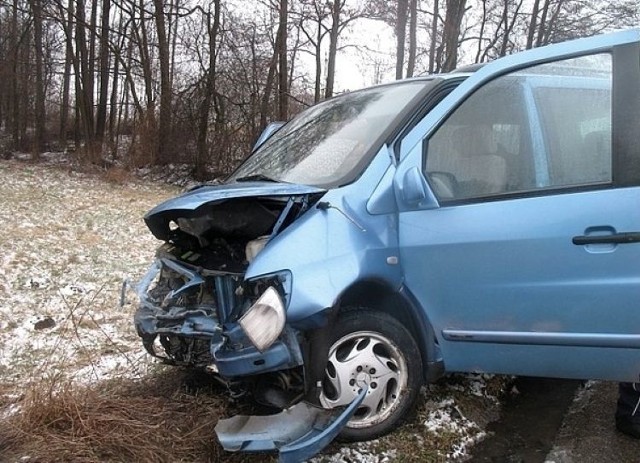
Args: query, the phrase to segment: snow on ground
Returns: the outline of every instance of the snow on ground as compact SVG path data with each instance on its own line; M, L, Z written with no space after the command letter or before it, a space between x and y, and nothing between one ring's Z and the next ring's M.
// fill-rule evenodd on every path
M467 455L469 447L483 439L486 434L480 429L476 423L466 418L455 403L453 399L449 398L433 404L433 410L429 412L424 425L429 432L437 435L443 432L446 432L459 438L459 442L453 444L451 452L446 453L445 457L448 459L455 459L463 457Z
M142 221L143 214L161 200L174 194L176 190L170 187L137 183L122 185L110 184L96 176L38 165L9 161L0 164L0 299L0 377L4 383L18 384L44 376L61 375L87 381L98 380L116 374L141 374L148 365L148 357L143 353L131 322L132 314L118 307L119 294L123 278L140 276L150 262L157 243Z
M323 455L309 460L309 463L386 463L395 460L398 456L396 450L378 451L376 447L377 441L366 442L354 444L349 447L342 447L339 451L329 455Z

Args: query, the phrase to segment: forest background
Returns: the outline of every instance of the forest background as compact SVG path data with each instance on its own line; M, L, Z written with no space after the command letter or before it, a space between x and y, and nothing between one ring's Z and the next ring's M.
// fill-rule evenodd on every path
M634 0L227 0L196 1L192 0L0 0L0 156L10 157L16 151L29 152L35 160L45 151L67 151L83 164L130 169L148 165L188 164L193 178L203 180L227 175L248 155L257 136L270 121L287 120L306 107L343 91L401 78L451 71L462 64L484 62L518 51L640 24L640 1Z

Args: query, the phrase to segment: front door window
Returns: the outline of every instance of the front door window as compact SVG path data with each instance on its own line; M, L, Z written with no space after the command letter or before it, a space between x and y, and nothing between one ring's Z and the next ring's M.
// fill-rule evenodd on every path
M599 54L536 66L500 77L484 86L468 98L427 141L426 174L440 201L472 199L524 192L607 183L612 181L611 140L612 119L611 102L612 62L610 54Z

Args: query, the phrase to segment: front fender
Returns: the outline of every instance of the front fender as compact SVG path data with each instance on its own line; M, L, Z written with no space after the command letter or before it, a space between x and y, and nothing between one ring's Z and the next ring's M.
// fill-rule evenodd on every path
M316 205L277 236L265 247L248 268L246 278L250 280L272 273L285 270L291 272L292 278L291 296L287 310L287 321L294 325L335 304L342 293L354 283L366 279L381 280L399 290L403 281L399 257L397 229L397 213L372 215L367 210L367 203L374 190L391 189L391 184L383 185L379 181L392 177L383 174L393 167L383 160L371 166L366 178L361 178L357 183L327 192L321 200L321 209Z

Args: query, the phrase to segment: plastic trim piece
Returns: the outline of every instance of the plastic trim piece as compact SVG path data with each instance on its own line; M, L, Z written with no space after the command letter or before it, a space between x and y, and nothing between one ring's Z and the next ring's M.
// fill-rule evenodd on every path
M321 451L337 436L359 407L367 393L368 386L365 386L351 404L341 411L337 409L322 409L305 402L301 402L275 415L261 416L237 415L227 419L218 420L215 431L221 444L225 450L233 452L260 452L279 451L279 463L295 463L309 459Z

